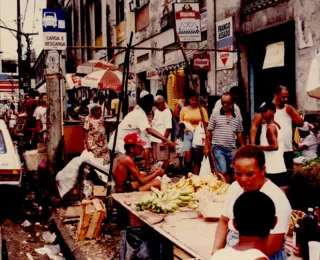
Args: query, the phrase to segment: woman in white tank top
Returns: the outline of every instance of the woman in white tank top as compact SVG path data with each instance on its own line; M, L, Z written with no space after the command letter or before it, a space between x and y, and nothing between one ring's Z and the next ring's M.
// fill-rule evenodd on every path
M286 171L286 168L283 155L284 151L284 138L282 130L280 126L274 119L274 115L276 111L276 106L271 102L264 102L259 108L262 118L266 120L267 124L262 125L262 129L260 139L260 144L259 148L264 151L266 163L266 177L268 178L280 187L284 186L284 175Z

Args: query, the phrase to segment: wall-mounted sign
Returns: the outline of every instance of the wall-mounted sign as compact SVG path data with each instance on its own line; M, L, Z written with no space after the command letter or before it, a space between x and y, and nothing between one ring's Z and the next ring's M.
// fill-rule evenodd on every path
M193 68L194 70L209 71L211 69L210 56L209 54L194 54L193 57L194 64Z
M159 79L159 74L156 70L151 68L152 69L148 69L146 72L146 79L150 80Z
M219 50L226 50L230 51L233 50L233 24L232 17L223 20L216 23L216 48ZM221 70L234 68L233 67L233 53L231 52L216 52L217 56L217 70Z
M208 24L207 17L207 12L204 12L200 14L201 24L201 32L206 31L207 31L207 22Z
M200 17L199 4L197 3L176 3L174 4L175 12L176 29L182 43L183 42L190 42L201 41L201 30Z
M66 36L65 15L65 11L61 9L43 9L42 13L43 35L44 41L44 45L43 49L46 50L66 50Z

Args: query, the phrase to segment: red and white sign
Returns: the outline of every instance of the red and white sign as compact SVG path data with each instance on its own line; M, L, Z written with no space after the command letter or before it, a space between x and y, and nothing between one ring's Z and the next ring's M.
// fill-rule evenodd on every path
M146 72L146 77L148 80L152 80L156 79L155 80L159 79L159 74L156 70L152 69L148 70Z
M194 64L193 68L194 70L209 71L211 69L210 56L209 54L194 54L193 56Z
M201 41L201 30L200 17L199 4L197 3L176 3L174 4L175 12L176 28L178 36L180 37L181 42L196 42Z
M219 50L223 50L232 51L233 49L233 22L232 17L230 17L216 23L216 44L217 44L216 48ZM221 70L234 68L233 67L233 52L216 52L217 56L217 70Z

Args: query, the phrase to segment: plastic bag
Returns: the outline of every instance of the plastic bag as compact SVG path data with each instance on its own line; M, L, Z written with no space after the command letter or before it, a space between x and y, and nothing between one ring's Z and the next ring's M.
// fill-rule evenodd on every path
M177 138L176 141L176 153L178 157L184 157L184 149L183 151L184 144L183 140L179 138Z
M210 175L212 175L211 170L211 168L209 158L208 156L204 156L202 161L201 164L199 175L200 177L204 178Z
M83 161L92 159L94 157L93 153L89 152L85 150L85 151L82 152L81 156L73 158L57 175L56 180L59 192L61 198L68 192L76 185L79 171L79 167L80 167Z
M202 147L205 145L205 138L206 140L203 124L204 123L200 122L199 123L195 129L192 144L193 148Z

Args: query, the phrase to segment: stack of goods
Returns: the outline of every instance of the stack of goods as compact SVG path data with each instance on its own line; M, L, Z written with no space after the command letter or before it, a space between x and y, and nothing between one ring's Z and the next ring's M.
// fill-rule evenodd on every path
M213 198L220 195L223 195L227 192L229 185L221 181L214 175L204 178L189 173L188 178L182 177L177 184L171 184L167 185L166 190L161 191L152 187L152 192L142 197L136 204L136 211L149 210L159 213L170 213L175 211L180 207L187 207L194 210L198 208L199 204L199 200L202 196L211 197Z

